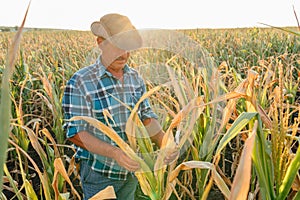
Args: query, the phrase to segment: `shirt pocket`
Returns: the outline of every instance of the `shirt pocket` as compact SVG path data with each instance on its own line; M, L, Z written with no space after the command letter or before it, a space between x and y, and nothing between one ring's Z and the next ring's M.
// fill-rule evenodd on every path
M90 105L92 116L93 117L102 122L105 123L104 112L104 110L108 110L106 111L110 112L110 97L104 94L104 93L99 92L97 93L90 94L90 98L89 96L90 101Z

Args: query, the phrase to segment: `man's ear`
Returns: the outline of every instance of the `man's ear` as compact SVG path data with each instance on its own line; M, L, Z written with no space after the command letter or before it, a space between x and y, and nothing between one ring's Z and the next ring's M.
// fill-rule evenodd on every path
M105 39L102 37L97 37L97 43L99 46L101 42L102 43Z

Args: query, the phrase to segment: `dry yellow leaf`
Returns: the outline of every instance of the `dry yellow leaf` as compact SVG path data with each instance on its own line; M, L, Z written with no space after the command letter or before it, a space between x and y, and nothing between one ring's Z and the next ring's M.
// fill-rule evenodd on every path
M109 186L99 192L95 195L88 200L98 200L113 199L117 199L115 193L113 186Z

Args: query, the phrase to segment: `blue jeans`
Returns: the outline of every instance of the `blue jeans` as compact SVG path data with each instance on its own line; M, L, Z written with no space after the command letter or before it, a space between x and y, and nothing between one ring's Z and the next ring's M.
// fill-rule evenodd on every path
M104 189L108 186L113 186L117 197L117 199L124 200L134 200L134 196L136 188L138 182L135 176L128 174L127 179L128 180L112 180L93 170L91 168L87 163L87 162L83 160L81 161L80 162L80 175L82 188L84 196L84 200L87 200L92 197L100 191Z

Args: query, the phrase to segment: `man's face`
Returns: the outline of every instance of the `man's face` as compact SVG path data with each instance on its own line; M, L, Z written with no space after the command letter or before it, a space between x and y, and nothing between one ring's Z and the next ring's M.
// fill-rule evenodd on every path
M130 53L124 50L119 48L110 42L101 38L99 39L97 39L99 46L102 51L102 61L104 65L105 66L115 70L123 69L129 58L130 54Z

